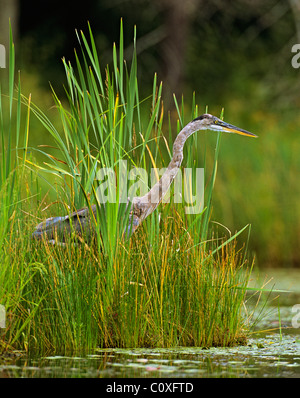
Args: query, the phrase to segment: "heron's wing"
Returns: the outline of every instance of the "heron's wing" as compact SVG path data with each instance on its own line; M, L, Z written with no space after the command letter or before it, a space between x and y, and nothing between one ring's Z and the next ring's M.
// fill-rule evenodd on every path
M43 238L54 243L57 241L61 243L66 241L67 238L75 234L90 239L95 233L94 229L95 225L91 218L91 213L89 208L85 207L68 215L48 218L37 225L33 234L33 238L37 239L41 239ZM131 209L128 225L126 227L124 231L124 237L128 238L133 234L140 224L143 219ZM97 210L96 205L92 205L91 208L94 215L96 217Z

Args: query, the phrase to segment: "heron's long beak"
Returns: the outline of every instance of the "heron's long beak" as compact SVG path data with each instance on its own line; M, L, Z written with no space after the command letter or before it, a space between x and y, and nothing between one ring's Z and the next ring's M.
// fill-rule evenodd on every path
M221 129L219 130L229 133L234 133L251 137L253 137L257 138L258 136L250 132L235 126L225 122L221 121L218 121L214 123L216 124L216 125L221 127Z

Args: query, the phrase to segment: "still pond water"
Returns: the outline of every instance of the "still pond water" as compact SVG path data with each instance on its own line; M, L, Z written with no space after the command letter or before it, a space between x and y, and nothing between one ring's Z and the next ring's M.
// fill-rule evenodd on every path
M300 377L300 309L294 305L300 304L300 270L268 270L261 273L259 281L255 276L252 282L252 286L262 286L261 282L266 281L273 277L267 288L290 290L292 293L280 293L279 306L278 299L272 300L278 294L274 293L268 298L269 304L264 310L263 318L259 320L255 328L256 332L264 329L263 333L255 333L248 339L248 345L229 348L214 348L206 349L191 347L179 347L167 349L99 349L83 357L50 356L41 358L29 358L21 357L13 359L0 359L0 377L31 377L35 378L46 377L87 377L91 378L130 377L153 377L157 378L196 377L239 377ZM260 310L258 309L257 313L258 319Z

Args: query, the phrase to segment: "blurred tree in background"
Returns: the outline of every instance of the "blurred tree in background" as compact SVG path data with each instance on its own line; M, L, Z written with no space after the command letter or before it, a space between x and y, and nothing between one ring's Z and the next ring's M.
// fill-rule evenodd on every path
M288 93L291 99L299 87L291 87L290 80L294 78L295 74L290 66L292 44L300 40L300 2L296 0L226 0L212 0L208 2L203 0L86 0L84 4L77 2L72 4L55 0L43 2L36 0L21 1L15 0L0 0L0 40L7 44L8 16L12 18L15 36L19 37L20 68L34 71L41 76L41 83L46 84L62 81L64 72L59 61L63 56L69 59L73 57L73 51L78 44L74 30L87 29L87 20L91 23L104 64L110 61L112 43L118 40L120 17L124 18L125 37L129 56L132 39L133 26L137 25L140 76L146 91L155 71L158 75L164 83L164 93L169 99L173 92L178 96L189 90L199 92L203 99L223 101L230 94L259 90L261 94L269 94L276 100L288 86ZM258 87L251 86L255 82Z

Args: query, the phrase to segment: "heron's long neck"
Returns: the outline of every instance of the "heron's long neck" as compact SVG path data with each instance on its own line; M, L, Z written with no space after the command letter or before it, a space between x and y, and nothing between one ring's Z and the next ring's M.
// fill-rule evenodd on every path
M141 219L144 219L155 210L158 205L162 200L166 194L169 188L177 174L181 165L183 158L183 148L186 141L189 136L195 132L191 123L190 123L184 127L177 136L173 145L173 156L165 172L161 178L152 188L145 196L139 197L134 198L133 202L133 206L137 205L139 207L140 205L143 209L140 215Z

